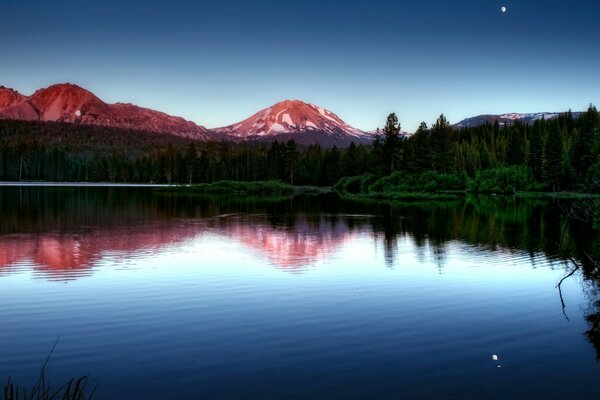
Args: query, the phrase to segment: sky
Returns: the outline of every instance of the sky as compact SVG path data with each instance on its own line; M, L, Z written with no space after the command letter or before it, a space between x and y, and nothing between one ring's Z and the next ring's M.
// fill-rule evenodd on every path
M298 99L330 109L352 126L368 131L383 126L389 112L396 112L404 130L414 131L422 120L430 124L443 112L453 124L469 116L490 113L584 110L591 103L600 105L600 1L477 0L302 0L202 0L192 1L110 0L96 1L0 0L0 84L29 95L39 88L67 81L88 89L107 102L129 102L183 117L210 128L233 124L283 99Z

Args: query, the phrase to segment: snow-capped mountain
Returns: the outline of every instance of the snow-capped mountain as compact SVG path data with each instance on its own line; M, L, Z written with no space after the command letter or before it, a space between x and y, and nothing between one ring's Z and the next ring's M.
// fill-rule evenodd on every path
M346 146L353 142L357 144L364 143L371 143L374 136L350 126L332 112L316 105L297 100L285 100L260 111L245 120L225 127L213 129L218 133L225 134L236 140L255 140L264 141L293 139L300 144L310 144L317 143L327 146Z
M0 119L7 119L49 121L88 124L164 133L195 139L207 140L219 137L204 127L182 118L173 116L157 111L123 103L109 104L104 102L91 92L76 85L66 83L54 85L37 91L29 97L24 96L13 90L0 87Z
M510 113L497 115L489 114L481 115L465 119L453 125L455 128L474 127L484 125L485 123L489 123L493 124L497 120L500 126L507 125L512 125L517 119L526 124L530 124L535 121L543 119L548 120L554 119L563 113L551 112L541 112L539 113ZM574 112L572 117L576 118L580 116L581 112Z

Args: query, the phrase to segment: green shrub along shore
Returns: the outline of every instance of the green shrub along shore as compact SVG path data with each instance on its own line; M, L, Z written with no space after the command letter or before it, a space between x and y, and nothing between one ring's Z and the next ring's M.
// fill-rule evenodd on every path
M280 181L219 181L219 182L191 185L179 185L167 187L156 188L155 191L162 192L192 193L203 194L227 194L250 195L292 195L295 191L294 186Z
M203 194L210 195L233 195L256 196L290 196L298 194L318 194L331 192L331 188L326 187L306 186L295 186L281 181L272 180L268 181L220 181L208 184L186 185L177 185L157 188L153 189L157 192L172 193Z

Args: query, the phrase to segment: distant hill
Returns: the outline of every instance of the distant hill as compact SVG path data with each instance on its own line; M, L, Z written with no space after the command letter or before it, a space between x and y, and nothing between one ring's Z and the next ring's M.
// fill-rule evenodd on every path
M453 125L453 127L458 128L474 127L483 125L487 123L493 124L497 120L501 126L506 125L511 125L518 120L526 124L530 124L537 120L543 119L548 120L554 119L564 113L550 112L542 112L538 113L512 113L495 115L491 114L485 114L465 119ZM580 116L582 112L573 112L573 117L576 118Z

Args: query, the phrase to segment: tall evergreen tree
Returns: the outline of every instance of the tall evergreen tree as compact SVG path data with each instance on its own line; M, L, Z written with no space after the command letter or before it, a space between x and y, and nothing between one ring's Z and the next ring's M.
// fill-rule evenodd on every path
M421 122L421 123L414 135L412 135L411 140L412 149L409 162L410 169L414 172L424 172L432 169L430 132L425 122Z
M289 183L293 185L294 183L294 178L296 173L298 161L298 151L296 143L292 138L286 143L285 150L285 164L286 174L288 178Z
M581 123L580 128L573 130L573 142L570 151L570 156L571 164L576 172L578 178L583 179L592 165L597 161L597 150L595 145L598 139L598 134L597 129L600 124L597 109L590 105L586 113L581 116Z
M455 169L453 144L452 139L452 128L443 114L442 114L431 128L432 154L432 161L433 169L438 172L448 172Z
M520 121L516 121L513 127L509 131L509 139L506 151L506 155L505 159L507 165L524 165L526 160L526 155L524 131L524 127Z
M558 124L556 123L551 124L551 125L547 135L544 147L543 162L543 172L544 180L551 185L553 191L559 190L563 181L565 173L565 154L563 133Z
M383 148L385 159L387 166L387 172L390 174L394 172L398 167L401 160L400 155L401 145L400 141L401 141L400 135L401 127L397 117L395 113L390 113L387 118L386 124L383 130L384 136Z
M544 120L535 122L530 132L527 164L536 181L541 181L543 176L543 152L544 154L543 130L545 125Z

